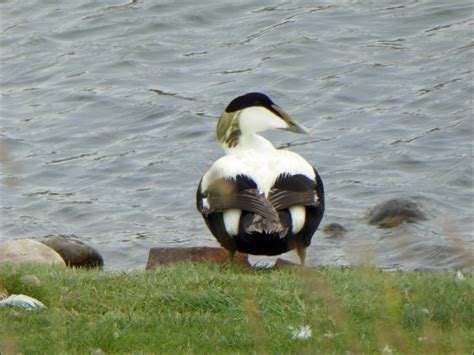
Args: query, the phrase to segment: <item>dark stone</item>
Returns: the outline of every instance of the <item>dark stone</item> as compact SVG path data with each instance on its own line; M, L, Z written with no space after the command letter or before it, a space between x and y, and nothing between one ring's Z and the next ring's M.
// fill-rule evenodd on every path
M90 246L76 239L72 239L76 236L47 236L38 240L56 251L65 261L66 265L74 267L82 267L87 268L102 267L104 263L101 254Z
M393 228L398 226L403 223L414 223L418 221L427 219L420 207L417 203L408 199L394 199L382 203L376 206L368 212L367 219L368 217L368 223L383 228Z
M221 264L229 263L228 252L221 248L207 247L192 247L188 248L184 247L158 247L156 248L151 248L149 252L149 256L146 269L152 269L160 265L165 265L182 261L190 261L198 263L199 262L209 261ZM250 267L247 254L236 252L233 262L245 267Z
M341 236L347 233L347 229L343 226L341 224L335 223L332 223L325 225L323 229L323 232L329 235L334 237Z

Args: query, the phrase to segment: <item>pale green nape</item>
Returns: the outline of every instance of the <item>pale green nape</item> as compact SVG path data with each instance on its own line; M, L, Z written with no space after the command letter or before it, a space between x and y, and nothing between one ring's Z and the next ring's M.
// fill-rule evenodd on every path
M221 114L217 124L216 131L217 140L222 144L226 144L230 148L237 146L241 135L241 131L239 125L239 117L241 110L229 113L225 111Z

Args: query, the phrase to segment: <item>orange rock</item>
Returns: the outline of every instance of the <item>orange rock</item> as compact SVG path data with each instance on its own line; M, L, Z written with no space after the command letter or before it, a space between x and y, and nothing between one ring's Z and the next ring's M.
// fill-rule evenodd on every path
M147 270L154 268L160 265L164 265L184 261L191 261L196 263L200 262L209 261L215 262L221 264L229 263L228 252L221 248L207 247L192 247L188 248L184 247L159 247L155 248L150 248L148 260L146 267ZM244 254L237 252L234 258L234 263L246 267L250 267L247 254Z
M299 264L284 259L278 258L275 263L275 268L279 268L291 266L299 266Z

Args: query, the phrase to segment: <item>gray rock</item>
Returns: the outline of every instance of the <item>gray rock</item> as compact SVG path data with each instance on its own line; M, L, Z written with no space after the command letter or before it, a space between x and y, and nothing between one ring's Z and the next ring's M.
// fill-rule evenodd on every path
M42 302L36 299L26 295L20 294L18 295L11 295L4 299L0 300L0 307L6 306L10 306L22 308L26 309L41 308L47 308Z
M41 263L55 265L65 265L63 258L54 250L47 246L33 239L20 239L16 240L10 240L0 245L0 262L25 263Z
M369 211L367 215L368 223L383 228L393 228L398 226L403 223L415 223L415 222L427 219L420 206L414 201L407 199L393 199L379 204Z
M72 238L76 236L47 236L40 239L41 242L53 249L62 256L67 266L90 268L103 266L103 259L100 253L90 246L78 240Z

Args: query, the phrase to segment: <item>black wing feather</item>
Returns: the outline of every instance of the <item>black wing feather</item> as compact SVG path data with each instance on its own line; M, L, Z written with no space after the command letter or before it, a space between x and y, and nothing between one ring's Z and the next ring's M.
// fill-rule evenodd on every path
M272 204L263 194L259 194L255 188L250 190L245 190L241 192L235 192L229 195L216 195L207 197L207 202L209 206L207 213L220 212L229 209L239 209L255 213L263 217L273 221L278 221L278 214Z
M318 204L316 192L313 190L305 191L301 192L297 191L282 190L273 188L270 194L269 199L274 209L278 211L297 205L311 206L315 206Z

